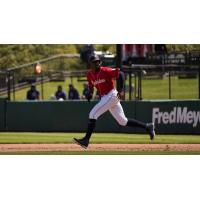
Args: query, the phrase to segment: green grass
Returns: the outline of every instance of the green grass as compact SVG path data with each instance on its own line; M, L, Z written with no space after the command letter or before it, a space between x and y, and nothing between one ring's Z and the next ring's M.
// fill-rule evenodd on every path
M198 79L178 79L178 77L172 77L171 80L171 98L174 99L197 99L198 97ZM143 98L144 99L168 99L169 97L169 85L168 78L163 78L165 79L155 80L143 80L142 90Z
M200 135L157 135L154 141L150 141L148 135L138 134L122 134L100 133L97 134L93 134L91 140L91 144L99 144L103 143L107 144L111 143L112 144L146 144L150 143L159 144L200 144ZM40 144L44 143L55 144L69 144L73 142L73 137L81 137L85 134L75 133L44 133L26 132L22 133L10 132L0 132L0 144ZM0 155L200 155L200 152L191 151L130 151L86 151L59 151L51 152L53 151L47 152L43 151L43 152L38 151L34 152L0 152Z
M102 144L100 143L110 144L108 143L115 144L146 144L150 143L161 144L199 144L200 142L200 136L196 135L157 135L154 141L150 141L148 135L138 134L121 134L100 133L96 134L93 134L91 139L91 143ZM30 132L26 133L1 132L0 135L0 144L33 144L48 143L67 144L72 143L73 137L81 137L85 134L75 133L34 133Z
M173 77L171 78L172 86L172 99L197 99L198 97L198 79L178 79L178 77ZM142 93L143 99L168 99L169 97L169 93L168 78L163 78L165 79L149 80L145 80L145 78L142 82ZM68 94L68 86L71 82L71 80L72 79L68 78L64 81L58 82L49 82L44 84L44 99L46 100L50 99L51 95L53 95L57 89L58 84L63 86L63 90ZM28 88L24 89L16 92L15 96L15 100L25 100ZM78 81L77 78L73 78L73 83L78 90L81 96L82 93L83 87L83 82ZM41 92L41 85L37 85L37 89ZM129 97L128 90L126 93L126 99L130 98ZM127 86L129 81L129 80L127 78L126 83ZM13 95L11 95L11 99L13 100Z

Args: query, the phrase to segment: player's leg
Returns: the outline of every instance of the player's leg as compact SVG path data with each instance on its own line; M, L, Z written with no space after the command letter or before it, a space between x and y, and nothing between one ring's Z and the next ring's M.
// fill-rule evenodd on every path
M110 107L112 107L116 100L112 95L110 96L104 98L104 96L99 103L94 106L89 115L89 119L88 128L86 134L85 138L86 137L89 140L95 128L95 124L97 119L104 113L110 109Z
M82 146L83 148L87 148L88 147L90 138L95 128L96 123L96 119L89 119L89 120L86 133L84 137L80 139L74 138L74 141L78 144Z
M109 95L104 97L100 100L100 102L95 105L91 111L89 115L89 120L86 133L84 137L82 139L78 139L74 138L75 142L82 146L82 147L87 148L87 147L89 143L89 139L90 141L91 136L95 129L96 121L98 118L100 116L107 111L114 105L112 104L116 104L116 98L113 97L113 95Z
M130 118L126 118L125 114L124 113L123 109L120 103L120 102L118 103L110 109L110 111L113 116L117 121L120 125L125 126L133 127L137 127L141 128L146 129L146 124L137 120Z
M153 139L155 135L154 126L155 125L151 123L147 123L147 124L140 121L136 120L132 118L126 118L125 114L124 113L123 109L119 101L118 103L109 110L114 118L115 118L120 125L125 126L132 127L136 127L141 128L148 131L150 135L150 139Z
M109 110L112 115L121 126L126 126L128 121L128 117L127 119L124 113L123 109L119 101L118 103L111 107Z

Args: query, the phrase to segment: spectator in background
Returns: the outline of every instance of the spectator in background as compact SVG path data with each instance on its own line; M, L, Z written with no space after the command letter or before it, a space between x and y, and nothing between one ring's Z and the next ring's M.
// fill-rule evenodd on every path
M88 84L84 83L83 86L82 99L87 99L88 97L89 94L90 96L90 90Z
M66 94L67 93L63 92L62 87L63 86L59 85L55 94L55 96L57 100L62 100L60 99L65 100L66 100Z
M74 84L69 84L69 88L68 97L70 99L80 99L80 98L79 94L77 90L73 85Z
M40 95L39 91L36 90L36 86L35 85L31 85L30 91L29 89L27 92L27 97L26 95L27 100L39 100L40 96Z

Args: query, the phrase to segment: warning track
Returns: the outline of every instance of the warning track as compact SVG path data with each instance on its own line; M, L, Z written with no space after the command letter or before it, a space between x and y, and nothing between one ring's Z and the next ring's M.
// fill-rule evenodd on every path
M187 152L185 151L192 152L200 152L200 144L90 144L90 146L86 149L84 149L75 144L0 144L0 152L52 152L56 152L77 151L127 151L139 152L144 151L151 152L160 151L180 151Z

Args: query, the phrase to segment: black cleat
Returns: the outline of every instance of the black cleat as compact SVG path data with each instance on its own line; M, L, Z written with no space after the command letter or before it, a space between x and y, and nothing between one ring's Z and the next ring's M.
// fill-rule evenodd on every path
M84 138L80 139L74 138L74 142L82 147L86 149L88 147L89 143L89 141L88 140Z
M148 123L147 126L147 130L149 131L150 139L153 140L155 136L155 127L154 123Z

